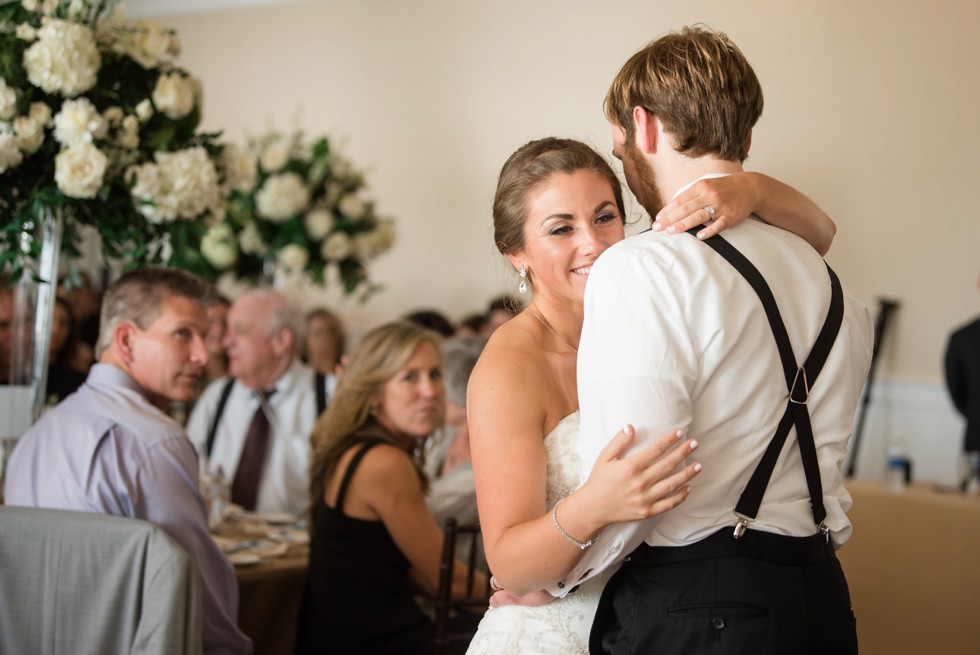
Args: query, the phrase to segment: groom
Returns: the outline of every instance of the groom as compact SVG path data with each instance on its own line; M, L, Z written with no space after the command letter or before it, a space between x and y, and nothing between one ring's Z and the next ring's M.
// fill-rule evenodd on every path
M637 449L655 436L680 427L700 442L698 456L703 468L685 504L641 524L621 524L607 530L560 588L625 559L607 586L593 625L592 653L857 653L855 625L844 575L834 553L852 532L846 513L851 503L841 472L856 406L870 362L872 330L868 311L843 290L819 255L798 237L752 218L708 242L686 235L671 237L650 230L613 246L594 264L588 281L578 369L584 480L605 443L601 435L615 434L625 421L637 426ZM604 107L613 128L614 155L622 160L627 184L652 216L671 198L701 178L740 172L764 101L758 80L742 53L724 34L687 27L653 42L626 62L609 90Z

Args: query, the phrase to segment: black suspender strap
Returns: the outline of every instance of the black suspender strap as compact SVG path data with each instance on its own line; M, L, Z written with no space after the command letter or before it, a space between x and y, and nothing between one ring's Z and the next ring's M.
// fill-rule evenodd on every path
M235 382L235 378L229 378L222 390L216 409L215 414L210 425L205 447L206 456L210 457L220 420L231 392L233 386ZM326 389L326 376L320 372L316 372L314 378L314 386L316 394L317 412L317 418L324 412L328 404L328 397Z
M317 417L319 417L325 410L327 406L326 377L323 373L317 371L315 374L314 385L316 393L317 409Z
M739 500L734 512L740 519L735 531L736 538L743 534L748 522L756 518L780 452L791 428L795 425L797 429L797 443L800 451L815 523L825 532L826 511L822 502L823 492L811 423L807 405L809 392L821 371L832 348L842 323L844 307L842 287L834 271L827 265L831 286L831 301L826 319L808 357L802 366L797 365L789 338L771 290L758 269L743 255L721 236L716 235L704 241L730 263L750 284L762 303L771 327L780 357L789 394L786 408L774 435ZM688 231L694 235L701 227Z
M229 378L222 390L216 409L215 414L212 420L207 437L205 448L205 453L208 458L211 454L219 422L235 382L235 378Z

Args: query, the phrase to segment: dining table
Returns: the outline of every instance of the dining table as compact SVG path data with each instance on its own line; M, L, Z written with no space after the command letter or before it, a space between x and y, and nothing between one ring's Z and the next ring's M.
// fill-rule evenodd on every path
M234 567L239 589L238 626L253 641L254 655L282 655L292 653L294 648L304 582L308 563L309 543L308 534L304 522L288 515L241 512L232 512L227 518L212 527L212 536Z

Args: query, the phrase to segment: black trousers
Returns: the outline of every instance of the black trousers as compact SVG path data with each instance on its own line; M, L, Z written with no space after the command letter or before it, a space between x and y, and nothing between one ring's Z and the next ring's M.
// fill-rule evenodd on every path
M855 621L845 577L832 548L822 536L796 538L749 530L739 541L732 538L732 528L726 528L695 544L678 548L639 546L608 583L600 600L590 639L590 653L672 655L712 654L727 655L850 655L858 653Z

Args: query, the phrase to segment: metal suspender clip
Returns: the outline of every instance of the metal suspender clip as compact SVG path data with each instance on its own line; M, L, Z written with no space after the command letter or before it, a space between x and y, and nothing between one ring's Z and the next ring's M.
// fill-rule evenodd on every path
M808 402L809 388L806 371L801 365L797 370L790 393L790 403L806 405ZM803 390L803 395L802 399L798 399L797 394L797 386L800 381L802 381Z
M733 536L735 539L739 539L743 536L747 529L749 522L753 520L735 513L738 519L734 529Z
M829 543L829 529L825 522L822 522L819 526L820 533L825 537L825 543Z

